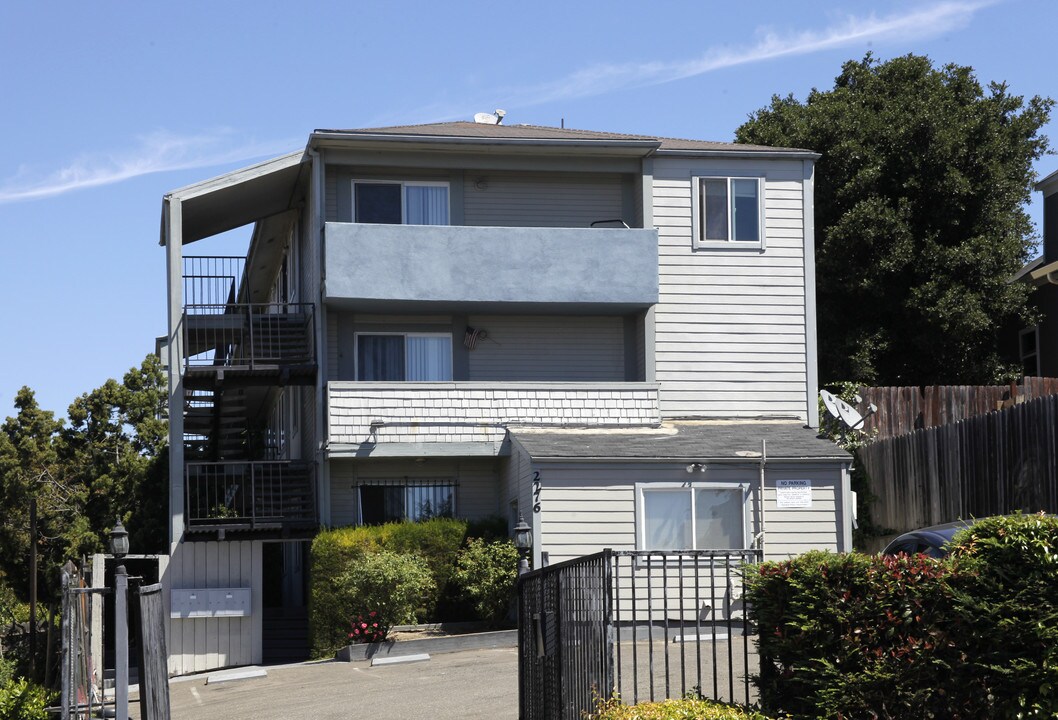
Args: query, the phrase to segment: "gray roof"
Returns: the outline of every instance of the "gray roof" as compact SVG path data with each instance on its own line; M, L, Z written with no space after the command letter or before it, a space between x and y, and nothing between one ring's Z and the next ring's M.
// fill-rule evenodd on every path
M652 143L658 151L719 151L811 153L806 150L745 144L674 138L529 125L499 125L462 121L359 129L316 129L316 133L356 136L384 135L418 137L478 139L485 140L531 140L590 141L602 144L631 144Z
M767 441L768 460L813 460L851 462L851 456L830 440L819 436L817 431L795 422L755 421L667 422L658 428L600 430L584 429L555 429L511 428L511 434L534 459L556 458L575 459L607 458L622 459L745 460L760 452L762 439Z

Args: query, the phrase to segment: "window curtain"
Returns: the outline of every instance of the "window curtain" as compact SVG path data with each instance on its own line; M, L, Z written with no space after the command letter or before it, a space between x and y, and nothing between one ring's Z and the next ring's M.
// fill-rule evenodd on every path
M405 214L406 224L417 225L449 225L448 187L442 186L406 185L405 190Z
M724 241L728 240L728 209L727 186L726 180L714 180L702 180L700 186L699 209L702 240L709 241L720 240Z
M406 380L413 381L447 381L452 379L452 360L451 337L435 337L407 336L406 362Z
M357 356L358 380L369 381L400 381L405 379L405 360L404 337L399 335L359 335L357 339Z
M436 517L453 517L454 508L453 487L449 486L409 486L405 488L405 504L408 520L413 521L427 520Z

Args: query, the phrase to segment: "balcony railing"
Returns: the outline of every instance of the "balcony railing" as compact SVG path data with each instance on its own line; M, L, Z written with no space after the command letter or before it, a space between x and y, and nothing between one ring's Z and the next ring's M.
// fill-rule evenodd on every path
M314 305L310 303L218 303L189 305L185 306L183 323L185 338L185 368L229 368L250 369L314 363Z
M235 303L239 298L239 291L244 279L245 269L245 258L238 256L185 256L183 268L183 303L194 305L204 304L209 305Z
M186 464L186 523L189 530L236 529L254 530L309 529L316 525L316 517L313 466L309 463L294 461L263 461L254 462L190 463Z

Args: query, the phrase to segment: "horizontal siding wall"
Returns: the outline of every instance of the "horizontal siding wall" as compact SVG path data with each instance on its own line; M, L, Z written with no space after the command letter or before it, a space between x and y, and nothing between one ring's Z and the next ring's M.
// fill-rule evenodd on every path
M767 161L701 160L656 158L653 183L654 221L659 230L660 301L655 310L656 374L661 387L661 407L665 417L712 416L720 417L783 416L807 419L807 369L803 195L803 167L801 161ZM692 250L691 175L740 175L765 175L765 217L766 249Z
M374 480L429 479L446 479L456 483L456 517L478 519L501 513L500 502L499 460L493 459L444 459L430 458L420 464L411 459L362 461L339 459L330 461L331 495L332 496L330 526L345 526L358 524L358 483Z
M174 545L168 565L162 576L165 609L170 609L170 591L174 589L251 588L252 613L249 617L179 619L167 618L168 630L169 674L180 675L233 666L261 664L262 660L262 616L263 612L262 545L260 541L187 542Z
M469 377L471 381L505 380L516 381L623 381L625 377L624 360L625 356L623 317L504 316L469 316L469 326L487 331L488 337L480 341L469 354Z
M465 173L464 196L466 225L509 227L588 227L594 221L623 218L623 191L621 174L539 173L507 173L469 170ZM631 225L632 217L625 218Z
M685 463L616 462L580 463L535 461L531 469L540 473L541 491L538 541L553 563L597 552L605 548L620 550L636 550L636 483L745 482L750 484L750 512L751 536L759 532L759 466L709 465L705 472L688 475ZM817 466L782 465L777 463L767 468L765 486L765 550L767 559L781 558L813 549L844 550L841 539L846 517L841 505L841 465ZM808 479L812 481L812 507L801 509L777 509L774 485L778 479Z

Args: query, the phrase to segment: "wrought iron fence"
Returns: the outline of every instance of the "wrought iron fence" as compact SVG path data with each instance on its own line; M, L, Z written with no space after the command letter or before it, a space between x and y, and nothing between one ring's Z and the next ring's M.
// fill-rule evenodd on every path
M724 701L750 703L754 698L749 679L759 667L742 593L742 568L761 559L758 550L718 551L606 551L543 568L524 575L519 581L519 701L522 720L578 720L597 700L615 694L627 703L692 695Z
M250 528L315 524L315 507L312 464L290 461L246 462L186 463L186 520L188 527L246 527Z

